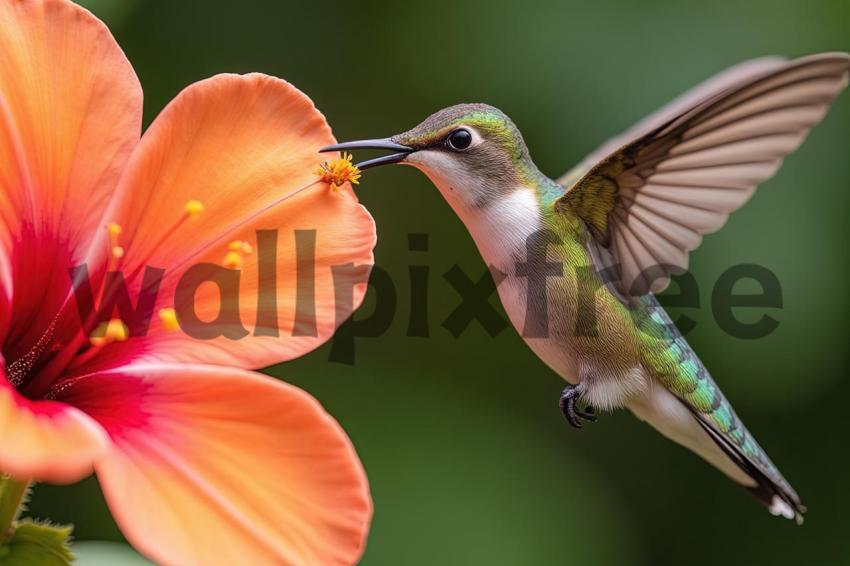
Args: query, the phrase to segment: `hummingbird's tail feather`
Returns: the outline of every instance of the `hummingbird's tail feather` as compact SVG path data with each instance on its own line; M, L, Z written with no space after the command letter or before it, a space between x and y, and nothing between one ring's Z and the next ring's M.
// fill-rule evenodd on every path
M725 454L745 473L757 483L753 486L745 486L752 495L774 515L796 520L799 525L803 523L806 508L802 503L798 495L782 476L771 478L745 456L736 446L706 423L695 412L694 417L710 437Z
M648 422L663 434L692 450L737 482L748 488L768 509L771 513L801 522L805 509L797 494L739 418L729 402L698 357L653 296L643 297L647 313L640 321L647 337L644 350L645 355L644 364L656 386L629 404L629 408L640 418Z
M649 424L666 437L692 451L746 489L774 515L796 520L800 524L805 509L798 496L736 416L731 434L720 432L715 424L706 419L706 415L666 388L657 383L642 395L631 399L628 406L635 416Z

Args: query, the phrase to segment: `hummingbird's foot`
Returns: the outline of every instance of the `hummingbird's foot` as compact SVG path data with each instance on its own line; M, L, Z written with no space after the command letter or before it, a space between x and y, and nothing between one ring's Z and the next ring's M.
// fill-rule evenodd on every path
M580 395L578 386L570 384L563 391L560 397L559 405L564 416L571 425L577 429L581 429L583 425L582 420L590 422L595 422L597 418L592 407L588 406L583 410L579 409L576 405Z

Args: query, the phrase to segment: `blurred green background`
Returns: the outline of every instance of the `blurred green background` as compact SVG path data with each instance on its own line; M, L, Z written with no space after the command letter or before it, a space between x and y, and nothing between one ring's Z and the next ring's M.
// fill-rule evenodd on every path
M420 172L401 167L370 170L357 191L379 224L377 263L391 274L398 293L394 322L380 339L359 339L354 366L329 362L329 346L269 371L314 393L351 435L370 477L376 512L363 564L599 564L603 565L850 564L848 454L850 424L848 367L850 158L850 95L845 94L825 121L742 211L692 255L691 266L700 284L701 308L686 311L698 324L688 338L751 429L801 495L811 510L803 527L771 517L743 491L693 455L666 440L622 411L578 432L566 425L555 405L563 382L532 354L511 328L492 338L475 323L457 339L439 325L457 305L457 295L441 276L455 263L476 280L485 268L463 226ZM147 122L185 85L215 73L261 71L288 79L315 100L341 140L386 136L411 127L431 112L454 103L483 101L500 107L517 122L540 169L556 177L602 142L692 85L741 60L766 54L799 55L825 50L850 50L850 4L846 0L698 2L657 0L538 3L534 1L396 2L112 2L83 2L109 25L142 79ZM769 314L781 322L775 333L761 340L739 340L721 332L710 312L711 288L721 272L738 263L758 263L778 274L785 306ZM69 487L39 486L31 506L32 514L75 524L78 540L123 540L105 506L94 478ZM429 265L430 338L406 337L410 300L408 265ZM409 252L407 234L427 233L429 252ZM739 318L752 321L762 313L740 309ZM369 316L374 296L357 315Z

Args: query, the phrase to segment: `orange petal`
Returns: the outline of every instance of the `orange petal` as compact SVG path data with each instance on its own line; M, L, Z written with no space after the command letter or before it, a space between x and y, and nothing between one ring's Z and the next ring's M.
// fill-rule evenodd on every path
M189 86L167 107L146 132L120 186L121 203L110 214L110 220L122 225L121 244L126 252L120 269L129 275L148 265L167 269L155 310L174 307L182 324L193 301L174 301L176 283L191 267L206 262L223 267L240 268L239 307L241 322L252 334L243 338L197 339L180 332L167 332L154 319L148 337L113 346L117 361L134 348L158 359L208 362L257 368L298 356L326 341L351 308L360 304L365 290L365 271L337 277L337 288L346 300L336 304L331 266L349 264L371 266L376 238L373 220L347 184L334 192L320 182L295 195L298 189L314 183L317 164L328 158L317 150L335 141L326 122L307 97L285 81L261 74L221 75ZM296 230L315 233L314 317L298 330L302 336L294 336L296 279L309 280L306 269L296 271ZM252 335L257 326L258 260L278 277L274 283L268 275L264 278L277 302L276 309L265 298L262 309L276 312L276 319L260 323L262 337ZM194 296L194 309L201 320L214 320L219 310L219 291L209 283ZM258 241L256 230L277 230L277 252L267 256ZM233 241L245 241L251 246L238 251L229 249ZM279 336L269 336L269 329L278 326ZM192 214L186 212L190 201Z
M0 373L0 470L23 479L34 479L62 483L68 483L79 480L91 473L94 460L105 452L109 443L107 435L101 426L79 410L62 403L47 401L32 402L19 395L10 384L4 374Z
M18 354L28 351L27 339L40 336L70 288L67 272L68 264L81 260L100 227L101 217L140 133L142 113L142 91L134 71L105 25L84 9L64 0L0 2L0 199L0 244L10 261L14 284L14 319L32 336L14 338Z
M311 396L295 387L255 373L212 366L155 364L131 366L81 379L62 393L62 399L86 411L109 431L113 440L112 450L96 464L96 472L113 515L131 544L157 562L172 564L352 564L361 556L371 516L371 503L365 474L345 433Z

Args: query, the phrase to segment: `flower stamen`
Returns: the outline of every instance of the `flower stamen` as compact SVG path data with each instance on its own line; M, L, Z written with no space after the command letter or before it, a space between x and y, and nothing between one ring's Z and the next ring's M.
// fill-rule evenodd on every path
M204 210L204 206L202 202L198 200L192 199L185 203L184 209L189 218L193 220L197 219Z
M114 259L120 259L124 254L124 248L119 243L119 237L122 231L122 227L118 224L114 222L110 222L106 228L109 235L109 243L111 254Z
M230 250L225 256L223 260L224 266L233 269L238 269L242 267L243 261L243 255L249 255L253 253L254 249L252 245L248 242L243 240L235 240L229 243L228 248Z
M223 260L224 266L231 269L237 269L241 267L243 262L242 257L239 252L235 251L229 251L225 256Z
M352 154L344 152L341 157L330 162L326 162L318 167L315 173L322 181L331 185L334 190L336 190L345 183L359 184L359 180L361 176L361 172L352 162Z
M158 248L173 236L188 221L196 221L206 208L201 201L194 199L190 199L184 205L184 213L177 222L164 232L155 245L149 246L149 250L148 254L143 260L136 263L136 268L127 279L129 281L134 280L148 263L150 259ZM146 292L148 288L142 288L140 292Z
M163 308L158 311L161 325L165 330L170 332L179 329L179 322L174 308Z
M235 240L229 244L229 250L233 251L240 252L247 255L253 253L253 246L249 242L242 240Z
M114 318L106 322L100 323L93 331L89 338L90 343L95 347L99 347L117 341L125 341L129 336L129 328L120 318Z

